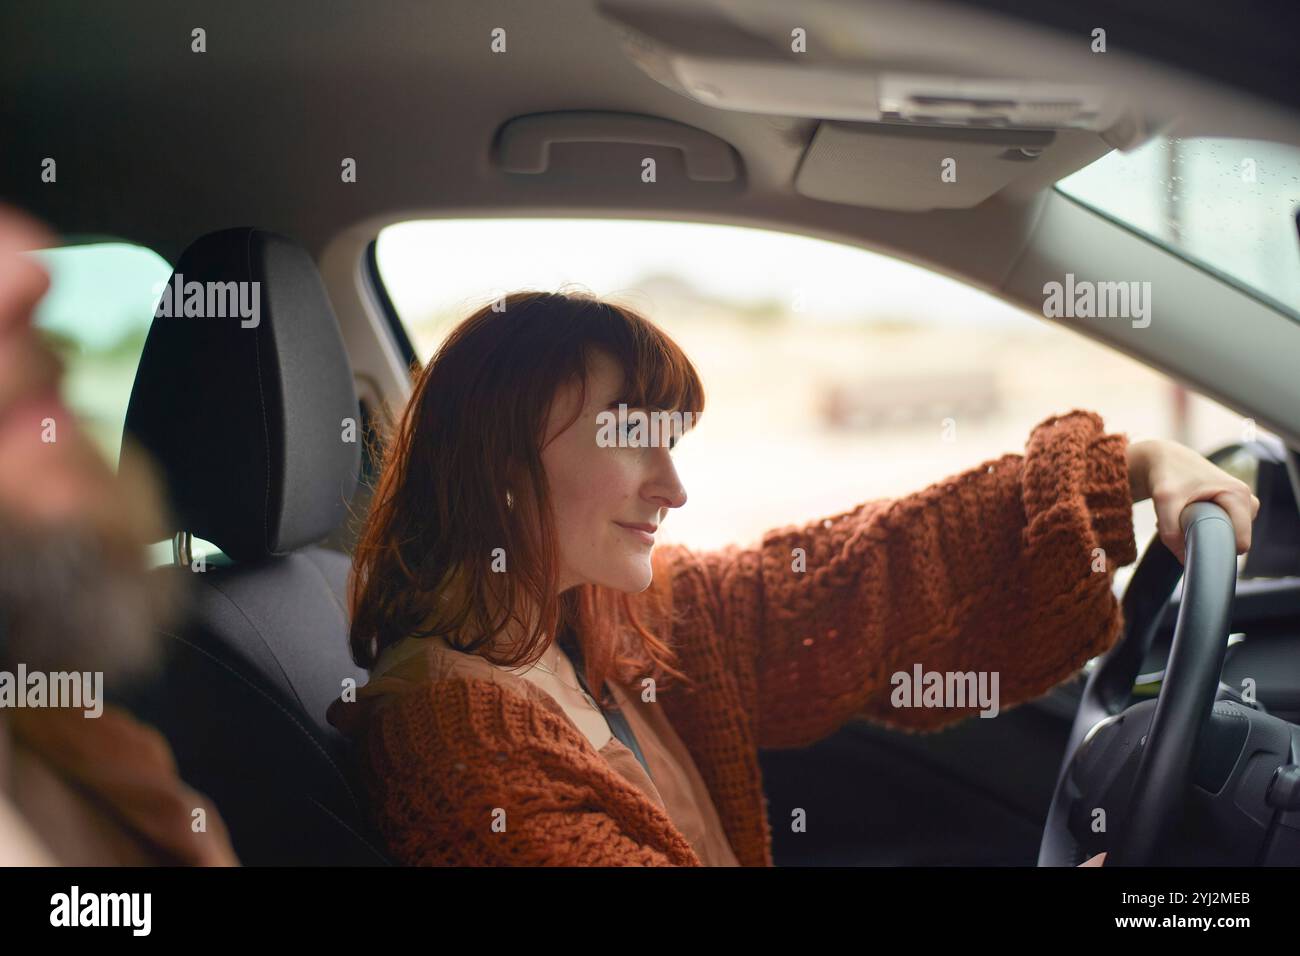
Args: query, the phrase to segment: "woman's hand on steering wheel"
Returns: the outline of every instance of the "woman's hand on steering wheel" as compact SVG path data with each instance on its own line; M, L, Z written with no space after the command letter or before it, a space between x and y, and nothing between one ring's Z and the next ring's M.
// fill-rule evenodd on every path
M1214 501L1227 512L1233 524L1238 555L1250 549L1252 524L1261 504L1247 484L1227 473L1190 448L1173 441L1155 439L1130 444L1127 455L1131 488L1134 502L1152 498L1155 506L1159 539L1185 564L1185 540L1180 521L1185 506L1196 501Z

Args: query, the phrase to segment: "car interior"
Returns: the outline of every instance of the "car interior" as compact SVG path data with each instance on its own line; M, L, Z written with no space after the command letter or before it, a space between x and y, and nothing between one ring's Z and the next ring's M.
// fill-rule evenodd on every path
M1285 36L1222 16L1164 33L1116 3L1080 19L1056 3L805 0L566 0L550 4L456 3L329 6L291 0L271 6L139 3L117 11L53 1L21 12L28 41L2 64L5 198L50 222L70 245L117 238L155 250L185 279L261 284L258 327L153 321L135 374L123 429L161 468L173 513L172 562L155 573L186 578L188 615L166 638L164 671L119 697L172 743L182 778L216 802L245 865L383 865L389 861L371 824L345 741L324 717L345 680L367 680L349 656L346 593L351 539L375 472L364 442L339 442L341 427L365 436L401 411L418 357L378 273L374 241L386 225L422 218L587 218L742 224L881 252L964 283L1142 362L1260 423L1278 438L1201 451L1248 464L1262 506L1244 574L1207 529L1186 575L1168 552L1147 548L1125 592L1126 633L1118 650L1038 701L933 734L910 735L859 720L810 748L761 754L777 865L1075 865L1085 857L1087 821L1071 818L1070 798L1116 786L1150 794L1147 816L1181 807L1179 830L1134 857L1151 863L1300 864L1300 803L1273 783L1277 768L1300 763L1300 325L1293 303L1199 264L1053 187L1075 171L1163 135L1237 137L1300 148L1300 104L1278 72ZM1151 326L1085 317L1044 317L1044 285L1069 273L1078 281L1150 280L1159 297ZM813 792L820 826L809 836L776 824ZM1151 724L1158 698L1187 692L1182 723ZM1227 38L1258 45L1205 66L1196 49ZM220 549L195 574L195 539ZM1138 766L1147 739L1170 763ZM1105 26L1110 49L1097 53L1094 26Z

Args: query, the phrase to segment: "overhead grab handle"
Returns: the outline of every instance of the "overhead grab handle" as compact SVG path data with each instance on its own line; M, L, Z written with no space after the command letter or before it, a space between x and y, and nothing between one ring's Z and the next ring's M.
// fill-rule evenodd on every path
M549 168L551 145L555 143L621 143L672 147L683 153L686 172L691 180L705 182L731 182L738 177L737 155L729 144L711 134L687 125L655 117L617 112L589 111L561 111L527 115L511 120L499 132L499 165L506 173L541 174Z

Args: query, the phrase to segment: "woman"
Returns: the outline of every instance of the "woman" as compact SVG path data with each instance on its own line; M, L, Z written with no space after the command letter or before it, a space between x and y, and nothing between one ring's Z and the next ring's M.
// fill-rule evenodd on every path
M1113 644L1122 625L1111 572L1136 558L1131 503L1154 494L1163 541L1182 557L1178 515L1190 500L1215 499L1230 512L1244 552L1257 503L1246 486L1180 445L1103 434L1100 417L1084 410L1049 418L1032 430L1025 456L1007 455L900 499L869 501L836 516L768 532L757 545L703 552L653 543L659 525L688 499L671 457L682 428L641 429L618 408L701 414L705 395L694 368L675 343L638 313L588 296L528 292L509 296L504 311L481 308L453 331L421 374L393 439L353 558L351 651L372 680L331 705L330 720L356 742L373 811L392 857L405 864L771 865L770 837L757 750L811 745L857 715L908 731L936 730L973 714L980 706L907 707L893 691L895 674L973 672L996 676L1001 709L1041 696Z

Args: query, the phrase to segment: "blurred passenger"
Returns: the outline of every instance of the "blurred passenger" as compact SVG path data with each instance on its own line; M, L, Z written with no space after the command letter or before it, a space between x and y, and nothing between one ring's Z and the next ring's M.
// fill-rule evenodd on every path
M180 780L170 747L158 731L103 701L103 689L149 673L157 657L156 632L177 610L180 596L163 578L149 572L146 545L165 536L161 490L154 474L126 464L118 476L96 450L59 397L61 362L32 327L33 311L49 286L48 275L25 251L54 245L56 240L38 224L12 209L0 206L0 865L239 865L217 808ZM55 694L56 687L83 698L70 707L68 693ZM59 674L84 679L60 681Z

